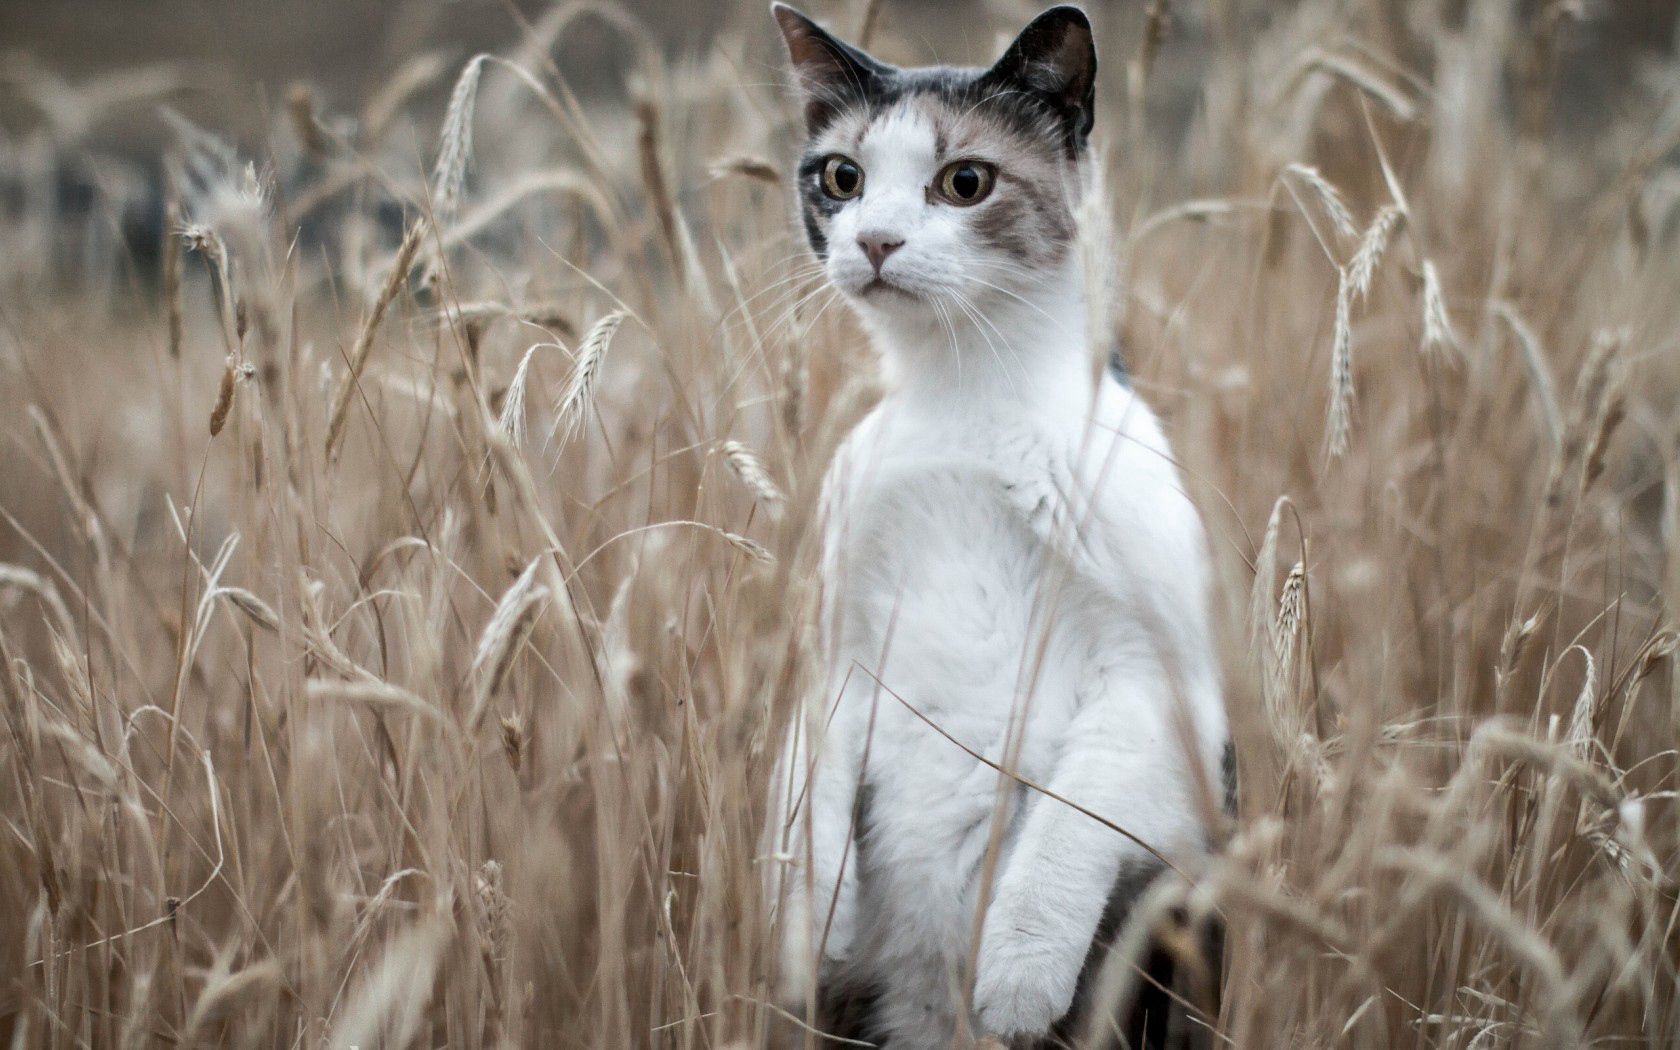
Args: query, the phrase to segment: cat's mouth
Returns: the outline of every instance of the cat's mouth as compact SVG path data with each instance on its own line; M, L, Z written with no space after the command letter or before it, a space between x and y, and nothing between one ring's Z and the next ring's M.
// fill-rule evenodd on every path
M858 293L860 297L867 297L881 292L892 293L907 299L916 300L921 298L908 289L878 275L872 278L859 289Z

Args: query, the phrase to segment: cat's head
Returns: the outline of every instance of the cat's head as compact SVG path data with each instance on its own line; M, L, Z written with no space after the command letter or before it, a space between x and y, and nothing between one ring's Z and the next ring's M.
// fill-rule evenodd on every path
M1078 7L1056 6L1035 17L991 68L896 68L844 43L789 6L772 4L802 90L808 136L798 172L799 201L808 238L831 283L869 314L931 313L963 299L971 304L1001 295L1019 296L1067 258L1073 237L1074 176L1092 127L1096 60L1090 24Z

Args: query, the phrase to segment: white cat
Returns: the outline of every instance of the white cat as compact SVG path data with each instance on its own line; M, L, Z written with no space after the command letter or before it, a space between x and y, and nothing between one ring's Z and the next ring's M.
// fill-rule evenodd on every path
M771 833L784 864L777 897L784 995L820 998L828 1031L900 1048L948 1047L958 1031L1028 1041L1052 1034L1069 1013L1112 889L1206 850L1205 814L1227 756L1227 733L1208 607L1210 572L1204 534L1156 419L1115 369L1092 368L1085 291L1073 248L1073 207L1092 114L1095 56L1088 20L1077 8L1055 7L1034 20L991 69L894 69L838 41L790 7L773 6L804 92L809 139L799 171L800 206L813 249L868 330L885 370L885 398L841 446L824 485L824 633L831 685L793 724L780 768ZM1003 765L1048 793L999 773Z

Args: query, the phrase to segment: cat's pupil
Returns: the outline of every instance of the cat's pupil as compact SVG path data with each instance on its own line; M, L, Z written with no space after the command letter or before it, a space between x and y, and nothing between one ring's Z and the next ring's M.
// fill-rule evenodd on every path
M834 174L835 185L842 193L852 193L856 188L858 177L858 171L855 166L848 163L842 163L836 167Z
M971 167L965 166L954 172L951 178L951 189L958 196L964 199L972 198L978 193L981 187L981 177L978 171Z

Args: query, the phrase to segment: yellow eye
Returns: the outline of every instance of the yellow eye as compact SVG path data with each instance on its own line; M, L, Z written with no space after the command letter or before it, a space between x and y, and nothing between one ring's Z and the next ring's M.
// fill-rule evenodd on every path
M949 203L960 206L968 206L978 203L990 193L995 182L995 170L992 165L977 161L958 161L946 166L939 175L937 186L940 196Z
M822 172L822 186L825 193L833 199L846 200L858 196L862 190L864 179L863 171L857 164L848 158L840 155L832 155L826 159Z

